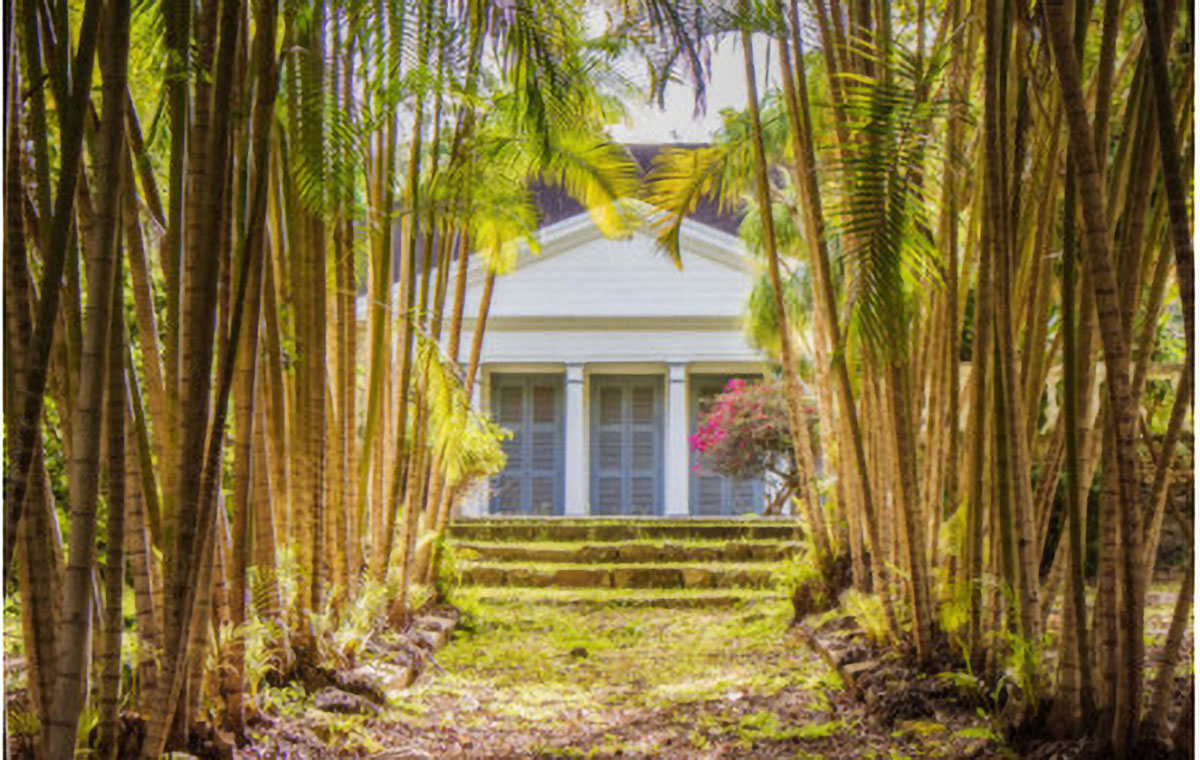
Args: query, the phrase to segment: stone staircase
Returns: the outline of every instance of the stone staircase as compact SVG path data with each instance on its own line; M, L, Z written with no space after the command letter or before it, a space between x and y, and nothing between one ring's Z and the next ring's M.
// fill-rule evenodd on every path
M758 598L779 598L776 581L779 565L800 552L800 529L791 518L541 518L489 517L457 519L449 528L450 546L460 584L458 592L485 604L521 602L561 605L612 605L674 607L724 606Z

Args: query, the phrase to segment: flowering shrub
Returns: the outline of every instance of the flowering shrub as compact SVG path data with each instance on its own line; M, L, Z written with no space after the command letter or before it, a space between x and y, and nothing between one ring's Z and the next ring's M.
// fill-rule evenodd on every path
M750 383L741 379L731 379L720 394L702 406L696 433L688 438L691 449L699 453L703 467L716 474L738 479L762 477L765 473L773 473L789 484L794 478L792 442L783 387L775 380L763 380Z

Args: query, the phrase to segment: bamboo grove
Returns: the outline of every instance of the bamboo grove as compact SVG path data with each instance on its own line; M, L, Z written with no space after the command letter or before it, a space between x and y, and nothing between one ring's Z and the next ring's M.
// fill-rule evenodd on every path
M1049 735L1101 737L1121 756L1142 740L1171 742L1167 710L1193 590L1189 566L1156 680L1147 683L1143 621L1146 593L1165 519L1179 522L1191 541L1192 524L1167 498L1173 458L1189 413L1193 365L1193 253L1187 168L1193 161L1192 19L1173 3L950 1L945 3L791 2L731 4L706 17L709 34L736 37L744 53L747 111L727 114L722 136L708 147L667 152L647 183L661 242L677 253L679 223L702 196L753 202L743 234L762 257L765 275L751 302L750 322L780 362L802 486L796 502L829 594L848 586L875 592L890 640L936 671L952 663L1012 690L1006 719ZM1085 545L1092 486L1099 541L1095 604L1087 602ZM1156 357L1173 356L1169 400L1147 392ZM808 427L802 414L802 379L815 396L819 426ZM815 476L818 450L835 476L824 497ZM1147 419L1167 405L1166 433L1155 437ZM1182 738L1192 731L1190 710L1174 726ZM752 52L769 48L767 73ZM782 83L759 95L763 80Z
M330 656L335 624L368 608L399 628L434 585L441 534L460 496L503 465L500 429L471 407L489 302L520 246L537 247L532 182L563 186L607 235L628 233L643 199L668 254L677 248L679 223L705 194L751 207L744 233L763 263L757 317L772 323L802 483L794 502L827 587L874 593L891 642L931 668L966 664L991 684L1008 673L1020 717L1061 735L1103 734L1118 753L1171 732L1166 709L1193 590L1189 568L1156 680L1146 682L1142 613L1163 523L1187 521L1168 497L1177 445L1189 424L1194 334L1189 166L1194 154L1191 14L1172 0L1016 3L1010 0L610 2L599 36L583 2L457 0L162 0L19 0L5 4L4 559L6 589L19 596L35 755L57 759L89 744L110 757L122 747L122 710L142 716L141 756L157 757L210 719L241 736L260 658L284 675ZM703 94L708 46L740 44L749 99L710 147L665 151L642 187L628 154L604 134L630 90L614 62L624 54L649 63L654 93L681 76ZM1181 314L1186 338L1165 399L1150 392ZM1085 578L1089 509L1099 526L1094 604ZM462 326L469 276L484 278L475 331ZM819 425L805 424L802 385L814 391ZM122 641L125 596L132 595L134 623ZM1167 406L1165 435L1150 430Z
M24 728L38 757L69 757L74 747L157 757L212 720L243 735L247 694L266 668L283 675L328 659L336 622L368 610L400 628L431 589L439 536L464 490L502 466L501 430L471 408L485 322L463 334L468 274L484 272L481 314L520 245L536 246L531 182L561 186L588 207L606 233L621 234L630 222L623 200L635 196L633 163L602 131L619 112L611 48L586 36L581 4L230 0L131 4L128 0L5 3L5 582L18 592L32 706ZM140 748L129 749L120 711L140 715ZM133 592L135 647L122 638L125 593ZM627 18L651 33L669 24L628 11Z

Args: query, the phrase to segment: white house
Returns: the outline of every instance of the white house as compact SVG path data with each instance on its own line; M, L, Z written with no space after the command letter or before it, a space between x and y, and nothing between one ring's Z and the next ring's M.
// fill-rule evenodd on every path
M522 254L513 272L497 278L486 327L474 403L515 434L505 445L508 467L462 506L463 514L592 515L643 515L734 514L762 507L764 487L760 481L731 481L696 471L689 443L700 400L720 390L728 378L761 375L765 364L743 334L742 315L757 270L735 233L737 218L705 205L682 225L680 269L656 245L651 229L641 229L625 240L604 238L583 209L561 197L544 198L540 255ZM476 271L470 281L463 329L466 336L474 331L484 271ZM645 167L653 146L637 146L632 151ZM470 340L464 340L462 360L467 360Z

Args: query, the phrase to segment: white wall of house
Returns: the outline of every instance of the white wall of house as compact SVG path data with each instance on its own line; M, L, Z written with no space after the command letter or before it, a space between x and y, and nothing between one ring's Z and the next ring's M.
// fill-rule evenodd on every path
M604 238L584 213L541 230L541 255L523 253L513 271L497 278L485 332L475 403L489 412L492 378L500 373L553 373L565 377L565 514L589 513L590 400L593 380L602 374L649 375L661 378L664 405L663 504L666 515L688 513L689 450L687 442L690 426L689 378L696 374L743 374L763 371L760 354L748 344L741 325L745 303L757 274L739 239L694 222L685 222L681 236L681 268L657 248L651 232L642 230L620 241ZM470 276L465 312L462 360L468 359L484 275L481 269ZM488 513L486 487L463 505L464 515Z

